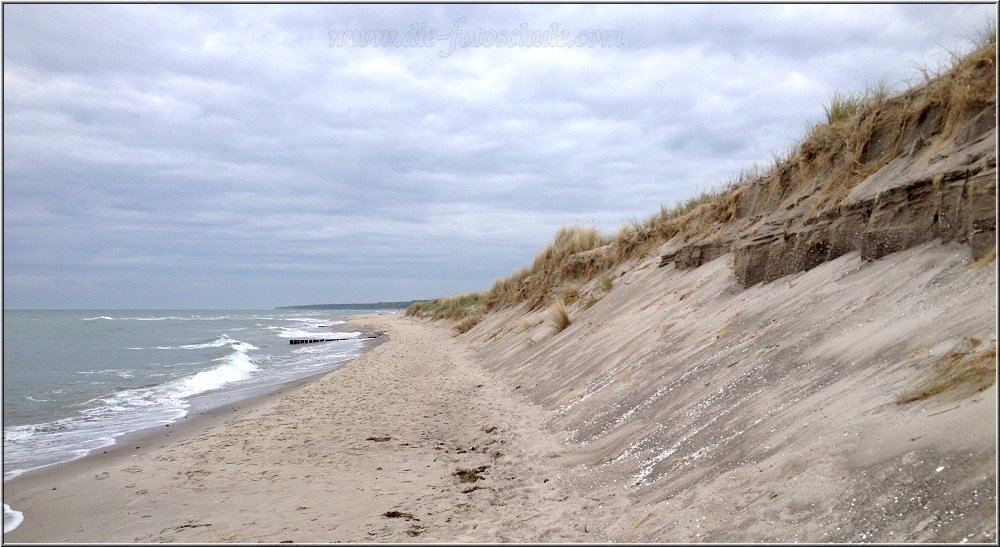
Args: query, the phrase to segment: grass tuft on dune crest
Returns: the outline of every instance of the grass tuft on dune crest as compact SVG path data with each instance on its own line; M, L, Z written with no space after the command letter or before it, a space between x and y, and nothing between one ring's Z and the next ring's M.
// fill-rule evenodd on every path
M444 298L415 302L406 310L405 315L410 316L425 317L435 320L441 319L460 320L475 312L484 299L484 292L474 292L467 294Z

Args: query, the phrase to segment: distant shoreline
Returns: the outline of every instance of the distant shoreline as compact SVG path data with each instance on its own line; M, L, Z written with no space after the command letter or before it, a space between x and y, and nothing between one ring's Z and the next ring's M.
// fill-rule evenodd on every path
M368 303L338 304L317 304L303 305L281 306L273 308L277 310L306 309L311 310L404 310L419 300L412 300L410 301Z

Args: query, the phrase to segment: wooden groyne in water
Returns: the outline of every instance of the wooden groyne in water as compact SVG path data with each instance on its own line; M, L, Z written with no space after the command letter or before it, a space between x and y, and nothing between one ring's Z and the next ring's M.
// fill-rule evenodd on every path
M314 339L311 338L307 339L290 339L289 342L291 345L324 342L343 341L348 340L369 339L373 339L378 336L361 336L354 338L345 338L323 339L318 338Z

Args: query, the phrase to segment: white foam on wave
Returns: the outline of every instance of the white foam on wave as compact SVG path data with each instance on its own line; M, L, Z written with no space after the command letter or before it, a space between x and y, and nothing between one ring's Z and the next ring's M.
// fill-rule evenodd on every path
M305 327L311 327L315 328L326 327L344 324L347 322L346 321L340 320L324 319L320 319L313 317L289 317L284 319L287 321L294 321L299 323Z
M354 339L358 338L363 334L360 332L320 332L305 330L283 328L276 336L284 338L318 338L340 340Z
M74 443L87 447L68 450L62 446L62 440L72 436L78 429L73 418L65 418L48 423L5 427L3 431L5 465L8 460L22 461L27 453L37 461L45 462L38 465L4 470L3 480L9 480L25 472L49 466L61 462L80 458L94 449L114 444L114 436L99 436L95 438L85 438ZM40 439L44 441L52 440L54 442L39 442Z
M73 371L74 374L84 375L107 374L112 374L126 379L134 377L134 372L130 370L112 369L103 369L105 370L87 371Z
M3 523L3 533L9 533L18 527L24 521L23 513L12 509L8 504L4 503L3 506L4 510Z
M315 324L319 325L328 324L337 324L338 322L337 320L326 319L318 318L314 316L289 316L282 319L289 321L297 321L308 324ZM339 321L341 324L344 321Z
M221 347L229 345L235 347L238 345L243 344L250 349L259 349L251 345L232 339L227 334L223 334L212 341L194 344L190 344L175 346L156 346L156 349L163 350L186 349L203 349Z
M256 364L246 353L249 349L257 349L249 344L242 343L233 345L235 351L231 354L215 361L222 361L224 364L212 369L196 373L194 375L176 380L167 384L177 397L186 397L220 388L227 384L249 378L251 374L259 368Z
M127 433L159 424L169 424L186 415L189 407L188 398L249 378L259 367L247 353L258 348L248 343L230 339L231 353L213 360L214 367L160 384L128 389L87 401L76 416L45 423L4 427L3 434L5 460L38 462L32 467L5 469L4 479L10 479L24 472L84 456L93 450L113 445L116 438Z
M201 321L224 320L233 319L233 316L223 316L203 317L195 314L188 316L167 316L145 317L120 317L100 316L80 319L86 321L109 320L117 321L121 320L144 321L163 321L167 320L184 321Z
M188 349L200 349L216 347L222 347L237 342L225 334L223 334L213 341L196 344L190 344L178 346L179 348Z
M227 355L213 360L223 364L161 384L147 387L126 390L112 395L93 400L102 403L90 411L94 413L114 412L137 407L147 407L167 402L179 407L185 398L222 387L229 383L245 379L259 368L246 352L259 349L248 343L229 339L229 345L233 351ZM201 344L205 347L216 347L213 345Z
M34 433L36 426L32 425L27 425L23 426L14 426L3 429L3 442L8 442L17 440L28 437Z

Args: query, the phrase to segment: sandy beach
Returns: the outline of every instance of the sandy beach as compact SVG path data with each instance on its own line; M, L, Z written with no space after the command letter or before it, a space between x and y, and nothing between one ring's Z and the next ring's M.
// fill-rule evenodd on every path
M726 543L997 543L997 51L995 10L979 5L763 6L417 6L19 5L4 6L4 253L3 380L5 543Z
M25 523L4 538L8 542L580 542L991 541L995 538L996 386L961 384L940 395L903 403L902 396L923 385L950 356L975 355L996 359L991 295L995 294L995 264L972 266L960 245L929 243L868 264L851 254L783 281L740 290L723 257L693 271L656 267L656 256L621 270L616 290L588 309L575 309L573 324L559 333L551 328L544 309L524 315L517 308L494 314L460 337L447 321L432 321L395 314L354 316L342 327L383 333L382 342L330 374L284 386L280 391L192 417L93 456L5 482L4 501L25 514Z
M988 355L995 343L990 296L995 294L995 265L971 267L960 246L930 243L869 264L851 254L785 281L740 291L724 257L692 271L656 268L656 256L627 268L616 279L617 289L558 334L547 323L544 309L521 317L516 309L494 315L459 337L447 321L430 321L397 314L354 316L345 327L383 331L385 340L335 372L189 419L97 455L5 482L4 501L25 514L25 523L4 538L7 542L578 542L991 541L995 538L996 386L969 391L960 386L942 395L904 404L899 397L926 381L932 365L951 355ZM899 288L895 275L916 281Z
M189 419L152 435L93 456L14 479L5 484L5 502L26 515L23 525L4 537L5 542L214 542L489 541L520 540L575 541L603 539L600 528L588 523L587 512L598 508L594 501L578 498L550 463L561 454L560 441L542 430L545 414L510 397L512 389L477 367L445 326L432 325L391 314L353 317L351 322L384 330L389 339L342 368L315 381Z
M25 520L2 539L9 543L666 542L997 543L996 24L992 14L965 49L949 47L901 90L887 78L858 87L833 77L859 73L858 59L891 68L891 58L947 33L973 14L816 12L733 15L671 15L659 21L686 29L722 24L750 35L736 45L710 31L649 41L639 64L570 51L567 64L550 55L465 52L442 64L389 53L315 49L316 21L375 22L364 14L214 12L134 9L98 15L10 9L11 59L12 157L9 185L11 252L5 268L5 371L45 373L5 377L5 502ZM409 303L407 312L350 316L345 323L271 312L275 302L314 301L310 309L396 309L374 295L443 297ZM836 89L799 138L782 137L769 162L735 155L770 149L789 112L809 112L794 95L805 89ZM253 305L270 308L262 315L131 316L158 307ZM517 269L542 228L565 223L532 260ZM656 11L620 18L599 16L642 31ZM867 42L864 22L903 21ZM37 469L115 440L118 445L69 463ZM630 214L649 205L660 207L644 220ZM342 327L343 352L327 344ZM127 328L122 320L170 321ZM363 332L379 337L361 354ZM776 28L753 38L765 18ZM768 115L767 98L784 103Z

